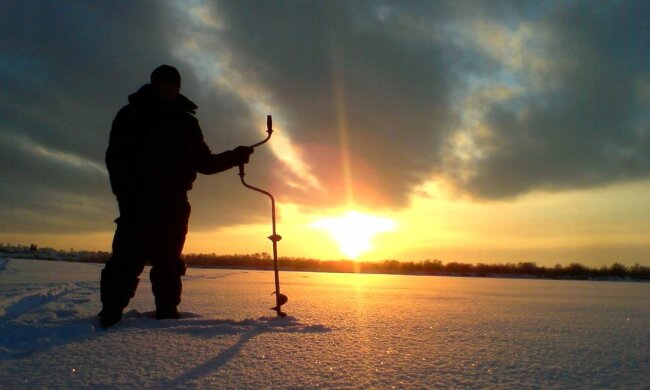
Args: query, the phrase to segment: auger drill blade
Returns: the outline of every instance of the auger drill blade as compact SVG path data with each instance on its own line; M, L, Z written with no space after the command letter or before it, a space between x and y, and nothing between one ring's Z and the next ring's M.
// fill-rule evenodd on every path
M287 314L281 311L281 306L287 303L288 302L288 298L286 295L282 294L281 293L277 294L275 292L272 294L276 294L276 306L270 309L276 311L278 316L285 317Z

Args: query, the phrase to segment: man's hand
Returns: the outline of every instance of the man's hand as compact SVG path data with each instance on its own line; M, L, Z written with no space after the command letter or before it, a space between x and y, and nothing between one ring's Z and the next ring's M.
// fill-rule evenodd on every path
M253 148L246 146L238 146L231 152L233 153L234 165L239 165L248 164L250 155L254 152Z

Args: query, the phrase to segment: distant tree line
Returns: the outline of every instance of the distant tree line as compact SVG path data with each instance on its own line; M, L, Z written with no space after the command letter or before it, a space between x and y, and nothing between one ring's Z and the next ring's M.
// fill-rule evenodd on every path
M35 244L25 245L17 245L0 243L0 256L18 258L23 258L43 260L68 261L101 263L105 263L110 256L110 252L96 251L75 251L73 247L68 251L46 247L40 247Z
M638 263L632 266L627 266L617 262L609 266L603 266L599 268L590 268L578 263L571 263L565 266L558 264L552 267L539 266L534 262L503 263L493 264L479 263L475 264L454 262L444 263L440 260L409 261L387 260L379 262L360 262L348 260L324 260L304 258L282 257L279 260L281 270L300 271L355 273L404 274L425 275L474 276L480 277L493 276L529 277L558 279L608 279L615 278L640 280L645 279L650 281L650 267L642 266ZM193 254L183 256L188 266L201 267L226 267L268 269L272 269L272 258L267 252L260 253L239 255Z
M291 257L280 257L280 270L321 272L429 275L491 277L524 277L558 279L581 279L604 280L619 279L650 280L650 267L637 264L629 266L616 262L611 265L598 268L590 268L578 263L571 263L565 266L558 264L552 267L540 266L533 262L503 263L490 264L480 263L475 264L455 262L444 263L439 259L416 261L385 260L380 262L343 260L325 260ZM52 248L41 248L34 244L27 246L4 244L0 243L0 256L37 259L103 263L110 257L110 252L73 251L56 250ZM189 267L204 267L258 269L272 269L272 258L267 252L262 253L221 255L213 254L188 254L183 256Z

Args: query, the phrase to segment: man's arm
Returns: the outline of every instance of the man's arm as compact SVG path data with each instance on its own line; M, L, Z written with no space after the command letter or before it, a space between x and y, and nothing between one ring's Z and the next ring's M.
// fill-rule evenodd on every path
M252 148L240 146L231 151L227 151L217 154L212 154L208 146L204 141L201 129L196 123L196 136L194 150L196 154L196 168L197 172L208 175L221 172L242 164L248 163L249 157L253 152Z

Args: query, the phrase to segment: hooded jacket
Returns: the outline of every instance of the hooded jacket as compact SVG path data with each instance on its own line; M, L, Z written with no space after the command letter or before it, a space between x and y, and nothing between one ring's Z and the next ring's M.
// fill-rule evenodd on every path
M106 158L112 189L119 203L134 203L181 200L186 199L186 192L191 189L197 173L212 174L227 170L235 165L234 152L228 151L218 154L212 154L205 142L197 120L194 116L197 106L185 96L179 94L176 102L171 104L162 102L157 96L152 86L147 84L128 97L130 103L120 110L113 121Z

